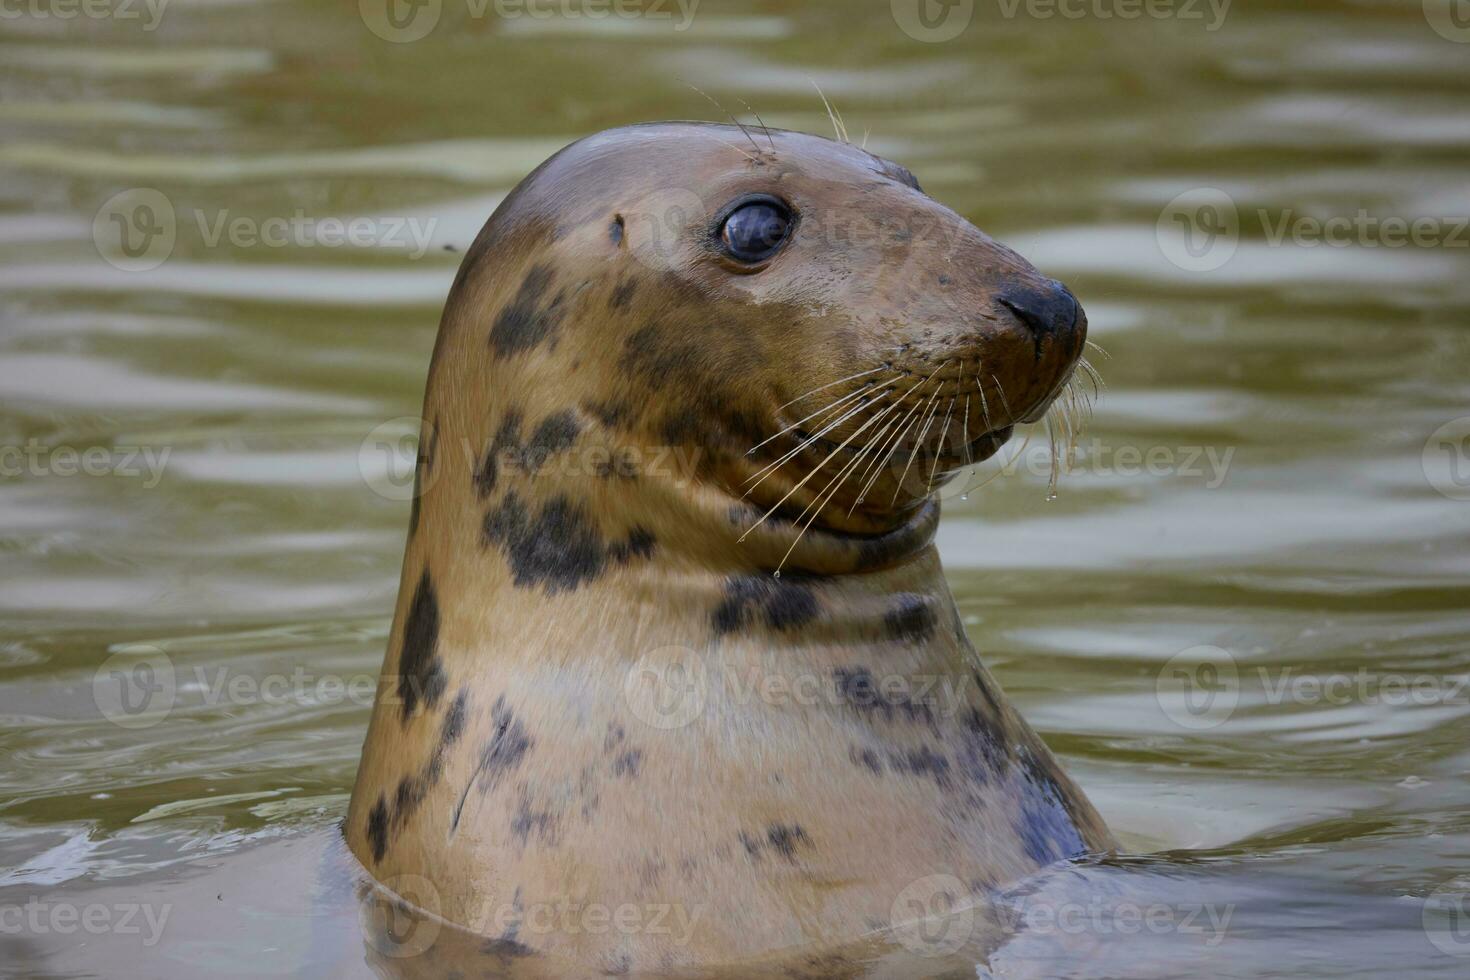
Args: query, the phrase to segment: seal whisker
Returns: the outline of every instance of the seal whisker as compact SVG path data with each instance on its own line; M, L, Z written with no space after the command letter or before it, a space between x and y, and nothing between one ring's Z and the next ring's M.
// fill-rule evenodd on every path
M991 377L995 383L997 391L1007 415L1007 424L1013 425L1018 421L1006 398L1003 387L997 377L992 372Z
M860 378L885 370L882 366L862 372L822 385L807 392L778 407L777 411L783 410L817 392Z
M799 530L797 536L783 556L776 570L777 576L806 532L820 515L821 511L836 495L869 450L870 446L866 446L853 459L843 466L823 490L819 492L796 519L797 524L810 512L811 516ZM899 403L893 403L872 421L880 421Z
M820 98L825 106L839 142L850 144L846 128L841 116L825 95L815 79L810 79Z
M754 162L759 162L759 156L763 151L745 125L732 113L727 110L716 100L701 89L691 83L684 83L712 103L716 109L727 116L742 132L752 144L757 153L757 157L749 157L748 153L746 157Z
M838 405L864 393L871 394L895 383L899 379L895 377L886 381L874 388L858 388L824 407L795 422L759 443L747 451L747 455L751 455L767 444L815 417L829 411Z
M1100 397L1101 390L1106 388L1106 384L1101 377L1094 366L1084 358L1079 361L1079 367L1085 374L1092 384L1094 398Z
M938 465L942 456L944 445L952 418L956 397L952 397L946 415L944 425L939 438L939 444L931 470L928 487L928 492L932 493Z
M883 446L890 433L903 424L904 416L900 416L891 420L859 455L859 462L871 452L872 460L860 480L878 463L883 453ZM867 490L872 484L868 482L862 489L847 512L850 517L864 501ZM885 411L885 417L897 412L903 407L901 402L893 402Z
M973 461L973 456L969 437L968 422L968 417L970 412L971 396L967 393L966 395L964 413L962 417L963 428L962 431L962 436L965 453L966 465L972 465Z
M919 446L928 430L929 420L926 420L925 426L915 439L915 445L910 451L904 470L900 476L890 505L896 502L908 473L918 453ZM934 405L943 384L935 388L934 392L930 397L929 405ZM938 373L948 366L949 361L944 363L932 374L928 380L932 380ZM930 419L932 419L932 411L930 411Z
M1050 444L1050 474L1048 484L1048 499L1054 498L1059 477L1059 462L1057 450L1055 416L1049 411L1044 420Z
M892 392L884 392L879 398L867 403L860 404L812 435L795 448L751 477L746 482L757 481L744 492L746 496L753 492L766 477L778 467L796 456L814 444L816 440L848 419L885 397Z
M877 440L881 440L883 433L888 430L886 426L875 439L855 454L853 459L844 465L830 483L820 491L797 518L798 523L814 507L819 512L836 493L833 487L840 480L845 484L847 478L862 461ZM891 403L872 421L880 422L891 414L902 403ZM785 557L783 557L782 564L784 565ZM813 520L817 517L813 513ZM788 558L791 551L787 551ZM832 494L827 492L832 489ZM840 490L840 485L836 488Z
M760 526L768 519L794 494L855 438L876 420L871 418L855 430L810 472L798 482L772 507L737 539L737 543L744 541L746 537Z
M922 454L924 441L932 425L937 409L937 401L931 396L931 407L925 417L924 423L914 440L914 444L910 449L907 463L899 481L899 487L896 487L893 502L896 502L899 491L902 486L913 463Z
M1101 355L1105 358L1111 359L1111 354L1098 344L1089 339L1085 341L1086 346L1093 348Z
M899 428L889 446L886 459L881 452L870 465L863 475L867 480L857 498L857 504L862 503L883 470L896 453L902 439L917 421L917 414L924 403L920 402L914 405L898 421ZM921 383L910 390L915 390L923 384Z
M773 152L777 150L772 130L764 122L759 113L754 110L746 100L737 96L737 97L744 107L754 115L761 128L767 137Z
M970 492L977 492L1005 473L1011 464L1020 459L1025 453L1032 438L1032 433L1028 432L1025 437L1020 447L1010 460L1001 464L997 470L974 487Z
M981 400L982 414L986 424L987 432L995 432L995 427L988 410L988 406L983 387L983 381L977 378L976 381Z

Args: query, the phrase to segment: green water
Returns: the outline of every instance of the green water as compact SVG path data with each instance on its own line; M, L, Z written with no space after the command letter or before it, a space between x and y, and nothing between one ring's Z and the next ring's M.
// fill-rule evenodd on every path
M511 17L445 0L425 37L399 44L379 5L312 0L174 0L156 22L141 1L108 18L58 16L61 6L6 4L0 22L0 874L0 975L26 977L366 976L351 900L321 883L351 783L386 637L408 514L400 473L443 298L465 247L503 194L557 146L600 128L650 119L719 116L694 85L748 118L743 99L772 126L831 132L814 80L869 147L914 169L928 191L1069 284L1087 308L1106 386L1072 472L1050 501L1042 432L1013 473L947 501L940 546L972 638L1006 689L1102 810L1130 851L1164 856L1087 873L1145 896L1239 910L1217 943L1097 930L1040 976L1464 976L1470 969L1470 326L1470 12L1463 0L1194 4L1172 17L1043 16L1051 7L980 1L969 25L902 30L888 1L699 3L693 17ZM170 213L173 236L123 254L120 234L156 230ZM369 219L362 244L340 244L324 219Z

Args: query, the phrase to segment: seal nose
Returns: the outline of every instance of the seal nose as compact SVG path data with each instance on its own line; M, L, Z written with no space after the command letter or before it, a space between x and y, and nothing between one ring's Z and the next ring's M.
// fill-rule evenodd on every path
M1009 310L1032 331L1039 352L1042 339L1053 339L1059 333L1071 330L1077 324L1079 305L1073 294L1058 281L1047 279L1034 284L1008 286L997 298L997 302Z

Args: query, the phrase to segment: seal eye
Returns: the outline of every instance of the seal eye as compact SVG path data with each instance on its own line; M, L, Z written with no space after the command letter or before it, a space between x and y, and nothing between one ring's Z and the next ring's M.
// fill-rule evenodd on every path
M791 228L791 213L785 206L774 200L761 200L741 205L727 217L720 231L720 239L725 250L730 256L743 263L758 263L772 256L787 239Z

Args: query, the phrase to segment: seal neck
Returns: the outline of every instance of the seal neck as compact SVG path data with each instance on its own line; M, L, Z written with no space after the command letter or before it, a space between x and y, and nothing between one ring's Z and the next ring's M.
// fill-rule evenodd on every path
M865 575L908 565L932 549L940 514L938 500L926 500L888 529L872 534L833 528L759 507L719 486L705 486L689 500L689 518L706 525L730 544L715 553L727 555L734 566L769 573L776 577L795 575L832 577Z

